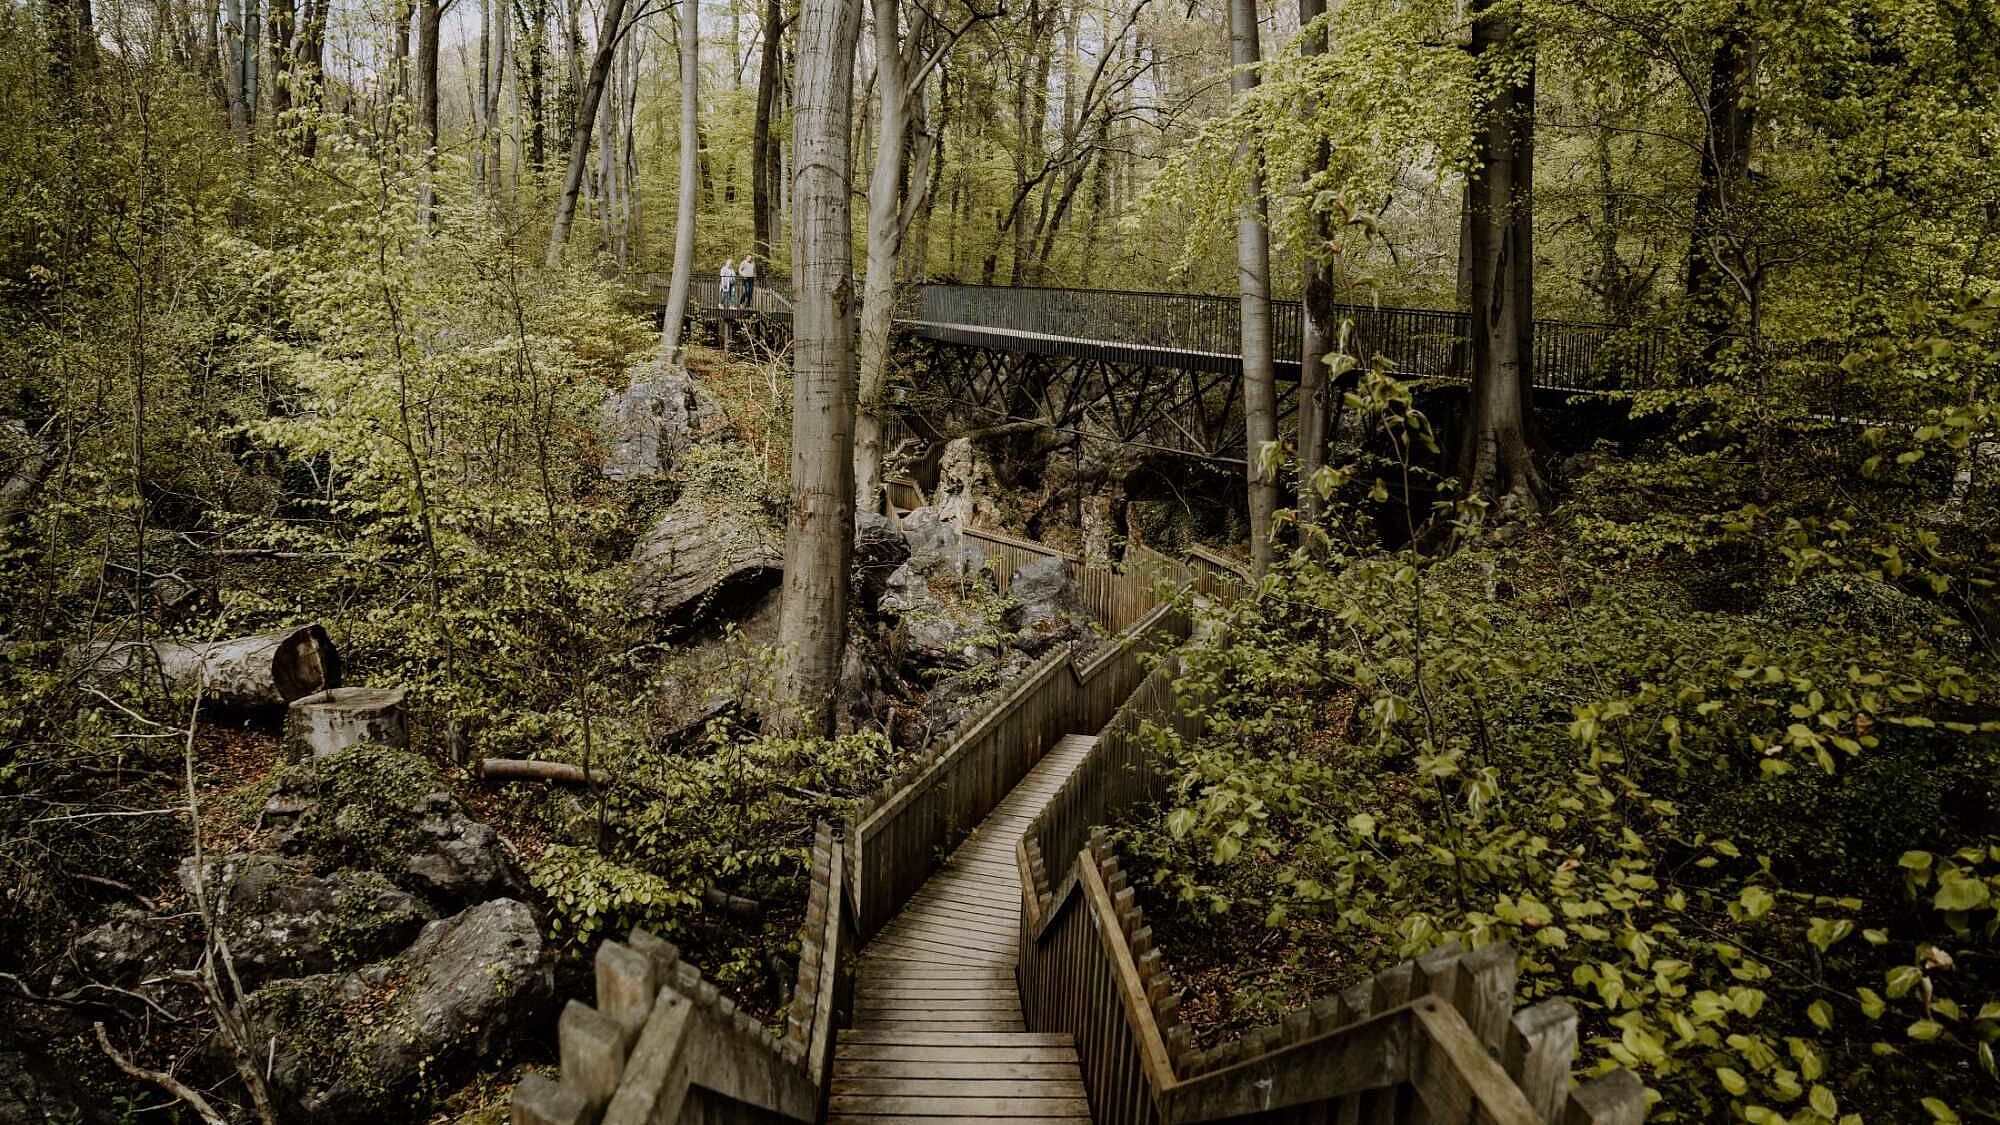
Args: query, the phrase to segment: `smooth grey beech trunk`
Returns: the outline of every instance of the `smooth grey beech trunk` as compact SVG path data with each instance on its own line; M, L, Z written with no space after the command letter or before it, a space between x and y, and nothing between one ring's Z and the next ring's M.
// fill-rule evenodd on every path
M682 0L680 39L681 120L674 256L668 301L662 325L661 362L669 368L682 365L681 345L692 278L696 207L699 189L699 23L698 0Z
M1330 224L1324 212L1309 202L1308 239L1303 266L1302 339L1297 411L1298 498L1303 522L1318 525L1323 506L1312 482L1324 464L1329 433L1329 401L1338 391L1329 386L1326 356L1338 346ZM1300 22L1307 32L1300 46L1303 57L1325 54L1328 43L1325 29L1311 30L1312 24L1326 12L1326 0L1299 0ZM1331 160L1330 146L1323 139L1317 147L1313 172L1324 173Z
M775 720L782 729L826 737L834 732L836 696L845 642L854 520L853 427L855 405L850 146L853 70L860 20L860 0L803 0L793 120L794 406L789 513L779 637L782 666Z
M873 0L874 32L880 95L877 141L868 194L867 260L859 328L859 404L854 455L857 503L872 506L881 488L882 408L887 382L896 270L904 228L899 220L903 193L903 159L910 123L906 87L907 77L900 23L900 0Z
M1246 437L1246 464L1253 572L1260 575L1268 568L1273 552L1272 536L1277 500L1277 481L1269 451L1276 441L1276 400L1270 301L1269 239L1261 155L1248 139L1239 144L1237 158L1252 169L1238 221L1238 273L1241 308L1241 340ZM1256 0L1229 0L1232 63L1231 90L1240 98L1255 88L1259 79L1253 68L1260 60Z
M553 224L547 262L551 269L559 263L572 226L589 156L592 132L596 124L609 73L617 51L626 0L607 0L582 102L571 128L569 155L564 183ZM699 0L682 0L687 9L697 8ZM687 22L691 28L696 21L691 15Z

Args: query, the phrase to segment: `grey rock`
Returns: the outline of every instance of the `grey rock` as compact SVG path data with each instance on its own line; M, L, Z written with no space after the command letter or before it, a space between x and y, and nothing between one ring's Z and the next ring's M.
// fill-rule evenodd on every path
M233 855L207 863L203 889L213 906L238 974L251 990L268 980L328 972L385 957L406 946L435 912L379 872L342 870L325 877L314 875L303 862L283 857L256 853ZM190 857L181 865L180 882L193 895L195 865Z
M531 910L520 901L489 901L426 927L415 943L399 957L350 973L321 975L273 983L249 996L244 1010L256 1042L276 1041L270 1072L288 1119L315 1124L421 1119L424 1094L453 1086L524 1031L543 1027L553 989L553 970Z
M947 571L961 578L977 574L985 568L984 550L966 541L957 525L936 508L916 508L902 517L901 530L909 549L909 562L918 572L929 575Z
M854 538L854 565L861 579L865 604L876 604L886 589L889 580L910 557L910 543L891 523L887 517L871 512L861 512L857 514Z
M901 650L908 661L930 669L964 669L992 658L993 651L987 639L992 631L978 624L960 620L932 592L929 581L906 563L891 573L877 607L897 618Z
M726 416L715 398L685 370L666 368L650 360L632 369L630 387L608 397L602 409L608 448L602 472L607 478L620 481L656 478L669 471L675 458L699 436L714 433L726 424Z
M192 964L199 955L199 942L184 928L167 919L134 911L124 913L84 933L73 943L72 950L80 981L58 980L60 987L90 981L130 988L139 985L145 977Z
M730 603L746 602L778 583L783 573L783 533L762 512L745 503L712 500L689 495L674 504L639 541L632 556L634 600L639 611L658 616L680 617L698 614L719 600Z
M1027 652L1042 652L1058 641L1074 638L1079 631L1084 611L1074 578L1064 559L1049 557L1035 560L1017 569L1011 577L1008 592L1015 603L1008 612L1008 624L1017 632L1016 643Z
M428 794L417 807L419 840L400 873L403 880L437 903L463 905L500 897L510 897L525 894L526 883L508 846L490 826L467 816L456 800L443 791Z

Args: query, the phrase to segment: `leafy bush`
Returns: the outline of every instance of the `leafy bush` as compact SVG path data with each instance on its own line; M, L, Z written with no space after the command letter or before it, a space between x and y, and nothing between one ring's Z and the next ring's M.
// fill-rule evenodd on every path
M1187 742L1156 732L1176 781L1162 807L1135 812L1120 830L1171 956L1218 956L1236 969L1229 987L1287 1003L1448 941L1512 941L1521 956L1523 999L1565 995L1586 1014L1580 1072L1632 1066L1659 1095L1654 1121L1903 1119L1990 1099L1989 1079L1965 1068L2000 1032L2000 976L1991 969L1991 799L2000 764L1993 742L1995 676L1908 632L1692 610L1672 587L1643 582L1597 585L1544 533L1505 551L1464 550L1442 564L1408 555L1318 562L1300 556L1278 570L1260 599L1209 610L1185 654L1179 694L1204 719L1205 733ZM1934 863L1950 882L1927 901L1905 895L1906 850L1959 857ZM1244 940L1258 941L1257 965L1237 963Z

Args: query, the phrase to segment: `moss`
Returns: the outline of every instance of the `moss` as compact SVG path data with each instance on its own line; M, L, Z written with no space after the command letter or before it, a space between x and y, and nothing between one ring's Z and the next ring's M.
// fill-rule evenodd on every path
M287 767L278 781L275 792L304 800L307 806L288 841L321 872L342 867L396 870L422 837L418 823L424 798L443 789L443 783L432 765L410 753L382 746L364 745Z

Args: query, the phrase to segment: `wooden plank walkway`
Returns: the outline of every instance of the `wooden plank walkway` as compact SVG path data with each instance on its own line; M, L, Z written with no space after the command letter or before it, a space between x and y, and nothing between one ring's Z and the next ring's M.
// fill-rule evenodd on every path
M828 1113L834 1125L945 1125L945 1120L1002 1125L1089 1122L1089 1112L1075 1050L1069 1035L1026 1032L1015 978L1021 901L1014 849L1027 824L1080 763L1096 739L1073 735L1060 740L882 931L864 947L858 961L852 1027L838 1034Z

